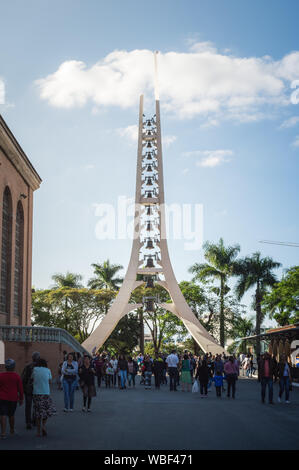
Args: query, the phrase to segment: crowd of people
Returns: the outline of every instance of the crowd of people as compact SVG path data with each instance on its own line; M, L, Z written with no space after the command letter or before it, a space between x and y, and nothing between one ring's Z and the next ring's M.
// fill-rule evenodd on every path
M196 356L187 351L180 355L174 350L169 354L157 354L153 357L140 354L136 357L122 355L118 357L104 353L94 355L64 352L63 362L59 363L57 385L64 393L64 413L73 412L76 390L82 390L82 412L91 412L92 399L101 387L116 388L123 390L136 387L137 377L146 390L152 389L152 381L155 389L169 385L169 391L178 391L178 385L182 392L200 392L201 398L206 398L214 382L217 399L225 392L228 398L236 399L236 383L241 371L244 376L251 377L258 371L258 379L261 384L261 402L265 403L267 387L269 404L273 404L273 382L279 381L279 393L277 401L281 402L284 393L286 403L290 403L289 398L292 383L290 369L286 356L282 355L278 364L267 352L257 358L256 368L252 355L231 356L206 354L201 356ZM8 417L11 435L15 434L14 419L17 404L22 405L25 398L25 414L26 428L29 430L36 426L36 436L47 436L46 424L48 419L57 412L50 395L50 387L52 375L45 359L40 357L40 352L35 352L32 356L32 362L26 366L20 376L15 372L16 362L12 359L6 359L5 364L6 372L0 373L0 406L1 440L6 438L6 422Z

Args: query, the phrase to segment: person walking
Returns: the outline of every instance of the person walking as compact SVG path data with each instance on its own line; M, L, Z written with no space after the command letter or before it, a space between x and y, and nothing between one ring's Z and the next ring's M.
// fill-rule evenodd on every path
M50 370L47 366L47 363L45 359L40 358L37 363L33 370L32 376L33 382L33 404L36 418L37 432L37 437L43 436L47 436L46 425L48 417L49 418L56 413L56 409L54 405L50 396L50 383L52 379L52 375Z
M290 403L289 398L290 387L292 382L292 379L289 365L287 361L287 355L283 354L279 363L278 362L277 374L279 381L279 391L278 402L280 403L284 392L285 390L285 403L289 404Z
M111 362L113 369L114 372L113 377L113 385L115 388L118 378L118 371L117 373L118 367L118 361L115 356L112 356Z
M95 397L96 395L95 381L96 371L91 362L91 358L85 355L83 363L78 372L80 380L80 386L82 391L83 397L83 405L82 410L83 412L88 411L86 412L91 412L91 405L92 397ZM87 409L86 407L87 404Z
M131 383L134 388L135 386L135 378L137 374L138 370L138 365L136 361L130 357L128 359L128 386L131 387Z
M164 362L162 357L161 356L161 355L156 354L155 359L153 363L153 370L155 381L155 387L156 389L160 389L160 386L163 381Z
M95 359L94 360L94 365L96 372L98 387L99 388L101 387L102 379L104 375L104 362L103 356L102 356L98 353ZM82 364L83 366L83 363Z
M14 417L18 401L20 406L23 404L24 395L23 391L23 387L21 377L15 372L15 368L16 362L12 359L7 359L5 362L5 372L0 373L0 412L1 432L0 439L6 439L6 417L8 417L10 428L10 434L14 436L15 430L15 419Z
M266 387L268 387L269 404L273 404L273 376L275 373L275 367L274 362L272 358L267 351L261 358L259 365L259 375L261 383L261 399L262 403L265 403Z
M208 360L204 359L198 365L197 370L196 377L199 381L200 385L200 390L201 398L207 397L208 389L208 384L210 377L210 369L208 366L207 361Z
M235 399L236 385L236 381L238 377L239 373L239 368L233 356L230 356L228 361L225 363L224 367L224 371L225 373L228 386L227 393L227 397L230 398L230 392L232 389L232 398Z
M215 371L215 374L212 380L214 381L215 385L216 392L216 396L221 398L222 393L223 385L224 380L222 372L219 369Z
M145 389L151 389L151 379L153 371L153 364L151 359L149 355L145 355L143 363L144 369L145 385Z
M170 391L177 391L177 387L176 389L177 384L178 368L179 360L177 355L176 354L175 350L172 350L170 355L167 356L166 361L169 376L170 382Z
M113 361L111 360L109 361L108 362L106 368L106 377L105 375L106 388L111 388L111 385L113 388L113 380L114 376Z
M118 370L120 377L120 388L122 389L126 389L127 376L128 372L128 363L125 357L126 356L122 354L119 356L118 363Z
M21 375L25 399L25 415L26 429L32 429L32 425L36 425L36 419L32 412L33 394L33 389L32 374L33 370L37 363L40 358L40 353L36 351L32 355L32 362L25 366Z
M184 354L183 359L181 363L181 378L182 392L186 391L188 392L192 391L191 390L193 375L193 369L191 363L191 358L190 360L188 354Z
M68 412L68 411L72 412L74 407L74 396L77 385L78 363L73 360L73 356L70 352L67 356L67 360L63 363L62 368L62 381L64 393L64 406L65 404L64 412Z

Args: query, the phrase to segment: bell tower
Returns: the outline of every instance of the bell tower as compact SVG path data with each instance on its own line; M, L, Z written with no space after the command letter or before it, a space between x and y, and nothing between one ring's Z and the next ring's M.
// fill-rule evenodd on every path
M189 332L204 352L221 353L225 351L204 328L189 307L177 283L169 257L166 234L165 208L163 174L160 114L160 103L157 91L157 72L155 78L155 96L156 114L150 117L145 117L143 113L143 94L140 98L139 113L139 127L137 161L134 223L134 235L130 262L122 285L108 312L94 332L85 341L82 346L90 352L101 347L110 335L121 318L130 312L141 307L152 311L154 300L149 297L144 299L144 303L140 304L129 303L131 294L136 288L145 283L147 287L153 287L156 283L166 289L172 299L172 303L159 303L160 307L173 313L182 321ZM155 69L157 69L156 54L155 52ZM144 280L137 280L141 275Z

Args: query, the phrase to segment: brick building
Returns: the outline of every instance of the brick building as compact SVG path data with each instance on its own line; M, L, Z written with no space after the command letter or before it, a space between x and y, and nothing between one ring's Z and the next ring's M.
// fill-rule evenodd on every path
M32 233L33 211L33 192L41 185L41 179L15 138L2 117L0 115L0 267L0 325L31 325L31 283L32 261Z

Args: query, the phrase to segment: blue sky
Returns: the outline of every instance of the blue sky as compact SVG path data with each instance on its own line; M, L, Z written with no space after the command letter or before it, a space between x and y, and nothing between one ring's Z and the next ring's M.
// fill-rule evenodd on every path
M298 248L261 244L259 240L298 242L298 216L299 104L292 103L292 83L299 79L298 2L289 0L237 1L167 0L159 1L29 0L0 1L0 112L44 181L34 196L33 284L40 288L49 287L52 273L69 271L82 273L86 282L92 274L91 263L109 259L126 267L130 256L131 240L97 240L95 233L97 221L94 204L107 203L116 204L119 195L134 197L135 182L136 145L134 130L138 120L138 102L140 93L145 92L147 112L154 113L151 51L159 50L159 75L162 116L162 133L167 137L163 150L166 199L167 203L204 204L204 239L217 242L222 235L226 244L240 243L242 256L258 251L282 263L284 269L298 263ZM186 251L182 240L170 240L169 248L177 280L190 279L189 265L203 260L202 251Z

